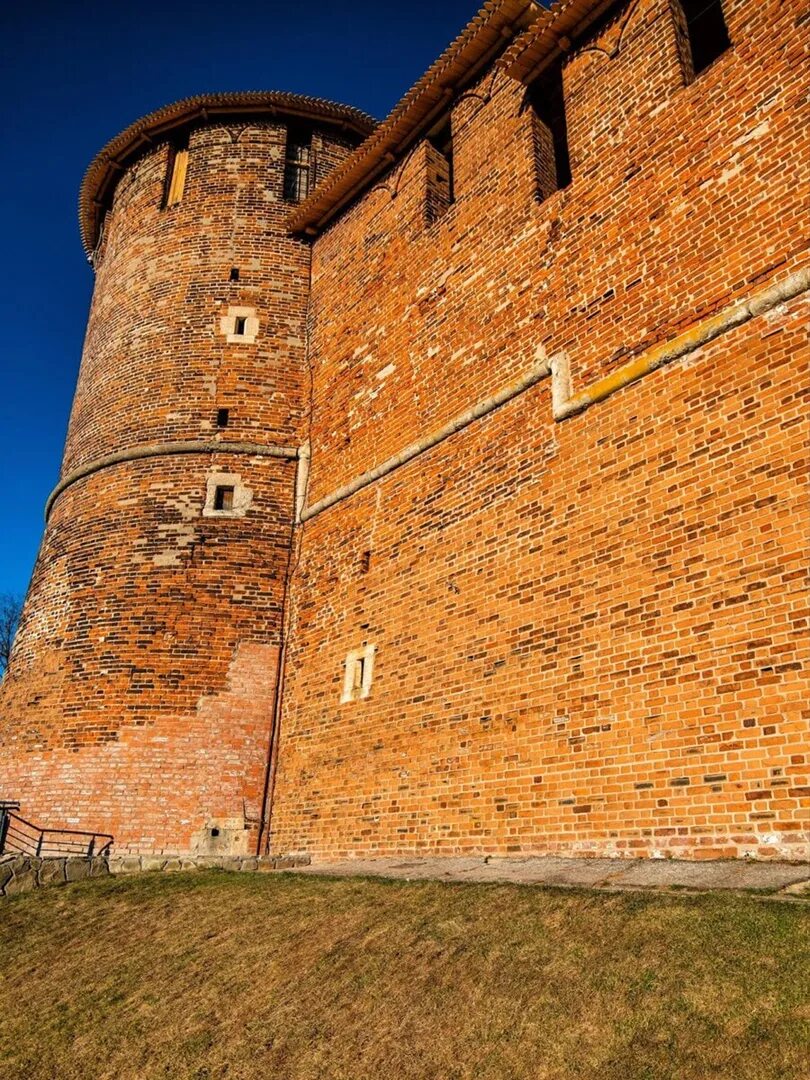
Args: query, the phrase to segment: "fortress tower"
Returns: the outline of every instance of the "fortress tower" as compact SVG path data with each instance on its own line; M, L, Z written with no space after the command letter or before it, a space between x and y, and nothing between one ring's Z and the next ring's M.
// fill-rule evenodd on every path
M97 828L114 833L119 850L248 850L256 841L277 678L280 626L289 556L300 426L308 391L305 352L310 250L282 225L288 213L373 129L371 118L349 108L288 93L245 93L205 96L171 105L131 126L103 150L88 169L80 194L82 238L96 272L96 284L60 479L47 507L47 525L8 676L0 689L0 738L3 792L22 798L26 815L54 826Z

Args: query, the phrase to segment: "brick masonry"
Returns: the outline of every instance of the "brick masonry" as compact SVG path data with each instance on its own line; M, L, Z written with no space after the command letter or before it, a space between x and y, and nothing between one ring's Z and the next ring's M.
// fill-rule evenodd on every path
M295 461L220 454L139 460L113 466L74 483L55 502L0 707L4 783L31 818L115 832L119 851L192 851L218 827L229 845L254 844L282 653L269 850L318 860L403 854L805 858L809 855L807 488L808 293L802 291L575 416L554 420L551 379L543 380L401 467L293 528ZM732 47L695 79L677 0L632 0L575 38L562 68L573 182L541 198L536 121L525 88L497 58L452 100L454 202L446 206L434 146L419 139L309 243L288 234L265 173L279 163L283 125L203 126L193 132L186 199L161 212L166 147L149 150L120 179L105 236L64 471L128 446L212 437L216 407L233 408L233 437L268 446L309 445L309 508L554 357L565 357L575 393L652 349L808 266L808 12L805 2L724 1ZM254 500L240 519L202 519L208 473L239 474ZM255 345L228 344L219 327L230 306L255 308L260 328ZM370 692L347 695L346 660L374 647ZM235 286L226 280L230 265L252 268Z

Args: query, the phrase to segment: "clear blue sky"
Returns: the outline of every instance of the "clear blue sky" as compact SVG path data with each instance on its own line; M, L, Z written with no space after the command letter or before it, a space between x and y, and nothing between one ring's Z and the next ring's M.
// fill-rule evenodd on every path
M109 139L142 115L178 98L213 90L276 89L312 94L354 105L382 118L478 9L477 0L408 0L379 4L364 0L293 2L246 0L232 3L180 0L0 0L0 203L3 249L0 261L0 371L3 391L0 395L2 514L0 521L0 594L25 592L41 536L43 505L57 478L92 286L92 276L79 241L76 211L78 186L89 161Z

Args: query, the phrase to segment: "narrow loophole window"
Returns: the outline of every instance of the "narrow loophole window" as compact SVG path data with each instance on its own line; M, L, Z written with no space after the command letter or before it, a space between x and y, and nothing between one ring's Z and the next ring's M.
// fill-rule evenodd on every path
M217 511L230 511L233 509L235 488L231 486L218 486L215 493L214 508Z
M247 316L235 316L234 327L233 332L235 336L246 336Z
M229 277L230 282L238 282L240 279L240 269L237 267L231 267Z
M367 699L370 695L373 677L374 662L376 646L366 646L348 654L345 662L343 688L341 702L346 703Z
M680 0L686 20L687 32L691 51L694 74L698 75L703 71L730 47L731 43L723 11L721 0Z
M217 411L217 418L216 422L218 428L226 428L229 424L229 409L225 408L222 408Z
M448 204L455 202L454 149L451 121L448 119L438 131L432 136L431 141L436 150L441 154L446 163L446 195Z
M454 149L451 120L447 117L430 135L428 141L425 216L429 226L442 217L455 200Z
M364 684L365 666L366 662L364 656L354 660L353 666L352 689L353 693L358 695L362 692Z
M168 155L166 181L164 193L164 206L169 207L179 204L182 200L184 195L189 158L188 139L187 135L170 144Z

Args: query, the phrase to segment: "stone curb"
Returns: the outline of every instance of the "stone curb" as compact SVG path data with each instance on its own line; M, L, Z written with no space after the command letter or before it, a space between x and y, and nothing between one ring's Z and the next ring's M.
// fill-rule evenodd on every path
M797 901L810 900L810 866L806 863L769 863L739 860L707 861L540 857L513 858L489 857L441 857L360 859L313 863L308 855L261 856L118 855L91 859L71 858L42 859L28 856L0 856L0 897L12 896L52 885L64 885L94 877L210 870L257 873L291 870L304 874L334 877L377 877L397 880L536 885L559 888L590 888L602 891L707 892L714 891L759 892L771 897Z
M43 887L73 883L95 877L106 876L110 872L104 857L90 859L74 857L50 858L42 858L21 855L13 856L0 856L0 897L6 897L32 891Z
M303 867L310 864L309 856L292 855L286 856L236 856L140 855L108 856L109 873L113 875L160 872L185 872L199 870L217 869L232 872L269 872Z
M57 858L41 858L19 855L0 856L0 898L13 896L54 885L65 885L97 877L158 872L183 872L214 869L232 872L271 872L303 867L310 864L309 856L250 857L246 856L205 856L137 855L105 856L90 859L73 857Z

